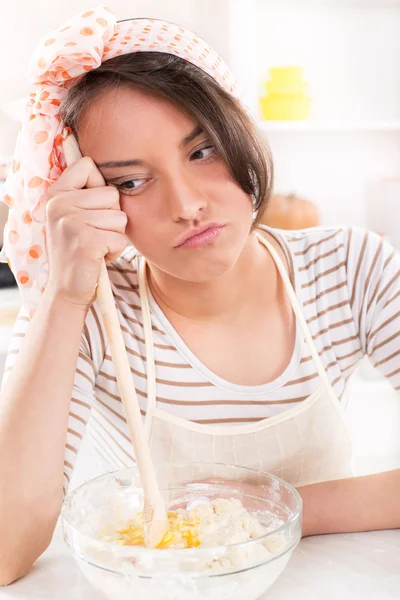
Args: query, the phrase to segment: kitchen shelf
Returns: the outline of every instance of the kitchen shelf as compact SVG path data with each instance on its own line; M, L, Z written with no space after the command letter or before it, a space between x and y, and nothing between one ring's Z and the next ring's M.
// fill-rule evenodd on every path
M352 121L272 121L258 120L259 128L266 133L305 132L400 132L400 121L369 121L362 122Z

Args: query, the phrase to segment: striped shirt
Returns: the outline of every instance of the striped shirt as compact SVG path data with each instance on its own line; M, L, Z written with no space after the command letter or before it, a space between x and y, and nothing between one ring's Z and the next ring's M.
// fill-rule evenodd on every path
M288 262L291 279L316 347L336 395L344 402L347 381L364 355L370 356L372 362L390 381L395 389L400 390L400 255L376 234L357 228L336 227L296 231L268 230L282 247ZM150 302L156 370L156 395L158 408L188 420L206 424L231 424L256 421L275 415L296 405L315 391L320 382L304 336L298 326L293 354L284 372L275 380L263 385L247 386L230 383L209 370L188 348L150 295ZM89 311L83 331L70 408L65 456L65 491L86 428L107 470L131 466L135 460L99 308L96 302ZM138 252L130 246L108 269L133 377L143 416L146 411L146 363L142 315L138 290ZM5 372L9 373L15 361L21 341L29 326L29 318L21 311L10 346Z

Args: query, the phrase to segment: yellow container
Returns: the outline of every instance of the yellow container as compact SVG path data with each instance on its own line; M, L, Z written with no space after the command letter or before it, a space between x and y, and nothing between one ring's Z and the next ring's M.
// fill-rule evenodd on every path
M260 106L263 119L268 120L305 120L309 118L311 99L310 97L300 94L284 95L275 94L260 98Z
M287 66L283 67L271 67L269 70L270 78L265 84L266 95L260 98L260 108L262 116L266 120L305 120L309 118L311 99L307 94L307 82L303 80L303 68L299 66Z
M308 85L306 81L286 82L278 82L272 79L266 82L265 85L266 95L271 94L305 94L307 90L307 85Z
M284 84L289 83L293 83L302 80L303 72L303 67L299 66L287 66L283 67L271 67L269 70L271 78L275 82Z

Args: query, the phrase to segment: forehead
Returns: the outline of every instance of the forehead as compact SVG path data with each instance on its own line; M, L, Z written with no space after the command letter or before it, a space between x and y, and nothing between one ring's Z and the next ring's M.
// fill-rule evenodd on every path
M154 141L176 143L193 128L195 122L171 102L150 95L138 90L122 87L122 88L104 93L92 101L82 116L79 122L78 132L80 145L84 152L92 156L106 146L111 147L120 147L127 144L144 147L151 143L154 147Z

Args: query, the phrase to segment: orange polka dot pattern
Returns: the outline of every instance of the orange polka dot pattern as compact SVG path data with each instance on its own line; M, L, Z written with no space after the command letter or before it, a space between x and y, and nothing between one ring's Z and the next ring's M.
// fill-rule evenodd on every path
M98 6L74 17L40 42L33 56L27 74L35 89L27 99L24 116L21 122L12 167L5 183L4 201L10 208L4 236L4 244L1 259L8 262L16 277L28 315L32 315L39 302L48 278L48 261L46 251L45 207L43 196L48 187L56 181L66 166L61 144L63 128L60 121L59 108L69 86L87 72L100 66L102 62L122 54L144 51L156 51L175 55L185 59L203 70L216 80L223 89L242 103L233 77L227 66L214 50L195 34L175 24L155 19L139 18L118 23L112 11L107 6Z

